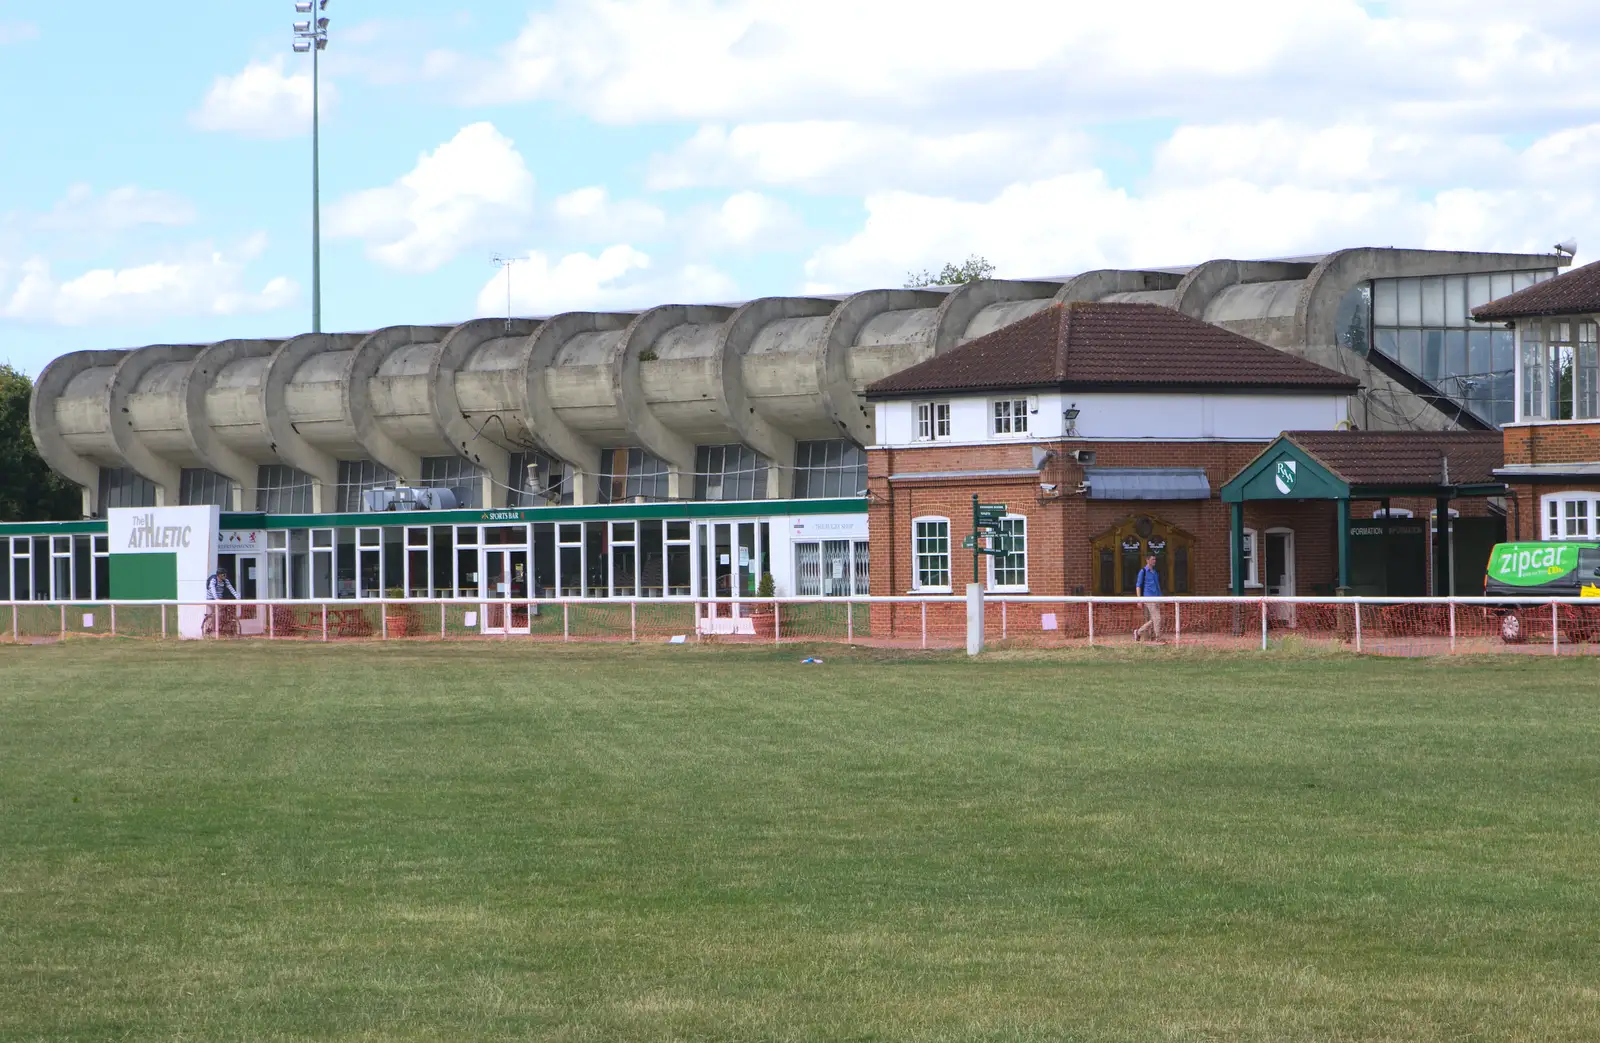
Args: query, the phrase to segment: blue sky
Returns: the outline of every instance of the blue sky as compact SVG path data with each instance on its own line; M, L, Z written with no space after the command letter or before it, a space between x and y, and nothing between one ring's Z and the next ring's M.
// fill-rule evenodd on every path
M512 256L513 310L531 314L899 285L907 272L980 252L1013 277L1387 244L1529 251L1577 235L1581 259L1600 239L1600 64L1591 59L1600 34L1587 0L1547 0L1526 10L1486 0L1220 0L1207 6L1156 0L1131 19L1122 8L1047 0L996 0L988 4L875 0L599 0L461 5L393 0L330 0L331 44L323 59L323 328L456 322L505 308L494 255ZM8 145L0 173L0 357L34 373L64 350L295 334L309 327L309 58L289 52L292 0L190 5L161 26L152 7L96 0L47 5L0 0L0 120Z

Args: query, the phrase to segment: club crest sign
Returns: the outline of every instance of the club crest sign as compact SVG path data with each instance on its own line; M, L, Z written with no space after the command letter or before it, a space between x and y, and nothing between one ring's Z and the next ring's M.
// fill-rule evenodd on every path
M1297 462L1291 459L1278 461L1275 466L1275 485L1280 495L1289 495L1295 487Z

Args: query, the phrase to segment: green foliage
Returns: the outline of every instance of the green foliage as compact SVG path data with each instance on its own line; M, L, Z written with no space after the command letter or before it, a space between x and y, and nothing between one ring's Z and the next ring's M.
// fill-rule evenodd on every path
M39 455L32 438L28 414L33 382L9 364L0 364L0 520L15 521L61 520L80 517L82 504L80 489L48 468Z
M919 272L908 272L905 287L910 288L963 284L991 277L995 270L995 266L982 256L974 254L958 265L948 262L936 273L926 269Z
M773 577L770 573L763 573L760 579L757 590L756 596L760 598L771 598L775 596L775 585Z

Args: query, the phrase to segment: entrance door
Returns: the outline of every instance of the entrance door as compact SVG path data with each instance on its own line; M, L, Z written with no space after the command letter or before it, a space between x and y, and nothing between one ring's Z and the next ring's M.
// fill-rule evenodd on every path
M1266 530L1263 559L1264 573L1262 578L1267 597L1292 596L1296 594L1294 563L1294 532L1284 529ZM1274 605L1272 609L1272 618L1292 627L1295 623L1293 605Z
M524 548L507 548L487 547L482 550L484 582L482 596L486 599L482 606L482 631L487 634L526 634L530 632L530 607L528 603L528 550Z
M698 525L704 566L701 571L701 597L707 601L701 628L704 633L755 634L749 608L741 602L754 596L761 563L754 522L705 522Z

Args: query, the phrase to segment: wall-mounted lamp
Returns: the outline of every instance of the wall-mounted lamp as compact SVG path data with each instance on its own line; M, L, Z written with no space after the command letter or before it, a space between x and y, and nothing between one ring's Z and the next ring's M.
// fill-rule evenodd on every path
M1064 435L1076 435L1076 421L1080 415L1080 411L1074 403L1067 408L1064 412L1064 418L1065 426Z

